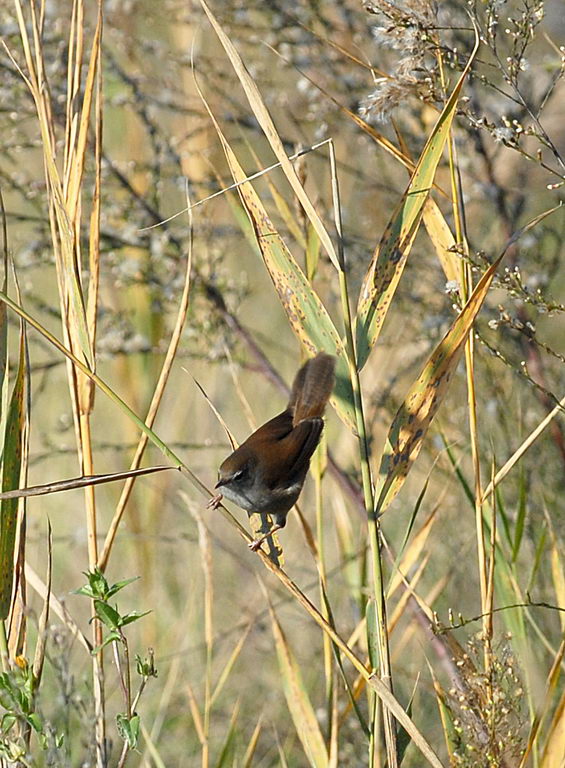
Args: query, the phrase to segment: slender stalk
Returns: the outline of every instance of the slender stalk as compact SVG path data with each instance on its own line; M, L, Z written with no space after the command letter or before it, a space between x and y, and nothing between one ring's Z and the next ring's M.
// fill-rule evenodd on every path
M330 158L334 212L337 231L340 293L346 338L346 351L350 377L353 393L362 478L363 493L368 525L372 564L373 590L377 611L378 635L381 679L389 691L393 692L393 687L387 624L385 591L383 577L383 569L379 539L379 522L375 513L373 486L369 458L369 453L355 345L343 246L339 192L334 146L330 143ZM384 724L386 748L389 768L397 768L397 756L396 729L390 710L384 708Z
M323 513L322 480L324 472L325 444L321 444L314 455L313 470L315 486L316 519L317 537L317 547L318 551L316 559L319 577L320 601L324 618L329 622L330 618L327 602L328 596L325 554L324 519ZM331 740L333 720L331 716L333 707L333 701L335 686L335 680L331 642L330 638L324 633L323 638L326 706L328 729L328 740Z

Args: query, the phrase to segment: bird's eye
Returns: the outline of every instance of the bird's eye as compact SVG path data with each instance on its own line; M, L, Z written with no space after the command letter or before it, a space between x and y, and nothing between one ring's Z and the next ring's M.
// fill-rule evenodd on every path
M232 477L232 481L238 482L242 480L245 476L247 473L247 469L243 468L234 473Z

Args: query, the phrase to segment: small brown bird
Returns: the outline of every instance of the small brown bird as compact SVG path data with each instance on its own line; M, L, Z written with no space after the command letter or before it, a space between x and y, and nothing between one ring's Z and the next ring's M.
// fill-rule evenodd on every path
M284 411L256 430L242 445L223 461L219 469L219 478L215 488L222 488L222 493L212 499L208 506L216 508L224 496L248 512L267 513L273 517L275 523L269 532L249 544L250 548L255 552L264 540L274 532L285 527L288 512L298 499L308 471L310 460L319 442L323 428L323 415L334 385L335 357L324 353L320 353L303 365L296 375L287 407Z

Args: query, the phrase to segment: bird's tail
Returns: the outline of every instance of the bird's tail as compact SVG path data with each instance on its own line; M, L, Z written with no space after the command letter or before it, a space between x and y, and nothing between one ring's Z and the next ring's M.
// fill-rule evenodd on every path
M293 385L288 407L293 415L293 426L306 419L321 418L334 387L336 358L325 353L320 353L315 357L309 360L302 366L296 375Z

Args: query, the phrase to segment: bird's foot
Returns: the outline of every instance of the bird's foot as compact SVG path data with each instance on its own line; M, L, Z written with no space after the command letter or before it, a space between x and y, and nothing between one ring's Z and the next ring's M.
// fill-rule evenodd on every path
M252 552L257 552L264 541L270 537L276 532L285 526L279 524L275 524L269 531L258 538L251 541L248 545Z
M223 499L223 494L219 494L210 499L206 506L207 509L217 509L218 507L221 503Z

